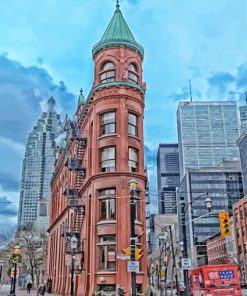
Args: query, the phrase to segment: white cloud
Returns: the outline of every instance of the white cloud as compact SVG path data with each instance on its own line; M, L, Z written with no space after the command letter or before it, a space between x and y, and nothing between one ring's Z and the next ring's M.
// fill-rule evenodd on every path
M2 146L6 146L12 150L13 150L19 154L23 155L25 151L25 145L21 144L23 143L16 142L11 139L3 137L0 136L0 150L4 147Z

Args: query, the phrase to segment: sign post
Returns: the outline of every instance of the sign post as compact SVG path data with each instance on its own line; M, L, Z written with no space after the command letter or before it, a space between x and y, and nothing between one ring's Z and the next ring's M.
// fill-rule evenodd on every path
M140 264L139 261L128 261L128 263L127 268L128 272L139 272L140 268Z

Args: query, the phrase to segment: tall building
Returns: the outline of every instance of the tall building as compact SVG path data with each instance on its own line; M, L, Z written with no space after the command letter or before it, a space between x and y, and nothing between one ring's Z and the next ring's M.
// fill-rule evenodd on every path
M243 183L244 194L247 195L247 129L245 129L242 133L237 141L237 144L239 148L240 157L242 173Z
M41 117L33 128L28 137L27 142L24 160L23 161L20 193L18 219L18 228L29 223L33 224L39 214L38 211L38 204L43 199L50 199L51 194L50 183L54 169L56 146L55 139L60 131L60 117L54 110L55 101L52 97L47 101L48 107L47 112L42 112ZM46 209L42 210L46 218L46 224L48 224L48 208L47 210L48 203L46 203Z
M169 213L176 213L176 187L178 187L180 183L179 170L179 163L178 144L160 144L158 149L157 160L157 171L158 193L158 208L160 214Z
M143 256L140 260L139 270L136 274L137 292L142 293L147 291L148 283L147 274L145 193L147 180L144 165L143 125L145 84L142 80L142 66L144 54L143 47L136 42L117 4L115 12L100 42L95 45L92 51L94 63L94 82L86 101L81 93L79 97L75 120L67 120L65 125L66 135L66 146L59 150L55 171L51 184L52 188L52 194L50 214L48 261L48 277L52 279L54 293L69 295L71 288L76 296L92 295L108 293L115 294L120 284L124 286L124 290L127 294L131 294L131 273L127 269L127 262L118 259L118 254L122 254L122 250L130 247L130 195L129 180L134 177L137 181L137 190L135 194L135 229L136 245L143 250ZM71 265L73 260L76 271L74 281L75 285L71 287Z
M241 132L242 132L247 129L247 93L246 95L246 103L245 105L240 107L239 110L240 108L240 118L241 128Z
M243 189L240 163L237 161L224 161L220 166L216 167L197 169L188 169L181 182L177 197L178 201L184 200L188 205L186 213L186 230L188 245L188 247L194 266L198 264L198 259L206 254L206 246L204 247L205 241L211 236L219 232L219 224L218 211L228 211L232 216L232 208L233 204L243 197ZM212 212L209 216L207 207L206 209L205 201L206 197L210 197L212 201ZM179 221L181 218L180 208L178 208ZM180 240L182 240L183 235L180 227Z
M217 166L223 159L230 160L234 160L239 159L239 154L236 142L239 135L239 131L238 114L236 102L226 101L228 102L180 102L178 107L177 114L178 141L179 149L180 179L182 179L186 172L186 168L197 168Z

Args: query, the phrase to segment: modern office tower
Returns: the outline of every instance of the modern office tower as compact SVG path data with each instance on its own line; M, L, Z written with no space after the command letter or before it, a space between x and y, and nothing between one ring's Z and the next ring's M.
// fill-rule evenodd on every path
M127 294L136 294L132 289L131 282L132 274L127 270L128 262L119 259L124 249L130 248L130 236L132 236L132 250L136 246L142 249L143 258L136 258L139 263L134 263L136 267L136 283L137 293L148 293L146 227L146 215L145 210L147 178L144 163L143 122L144 108L144 100L146 85L142 79L143 72L142 67L144 52L143 47L137 43L124 19L117 0L116 10L100 42L95 45L92 50L94 65L94 82L86 101L81 93L78 102L78 106L74 120L67 119L65 126L66 133L66 149L59 149L54 175L51 182L52 193L50 215L48 262L48 277L52 279L53 293L58 294L83 296L96 295L116 295L121 284ZM130 181L133 177L137 181L136 190L134 196L135 201L130 205ZM75 284L71 285L72 279L71 265L76 269Z
M158 193L158 204L159 214L168 213L176 213L176 187L178 187L180 183L179 170L179 163L178 144L160 144L158 149L157 160L157 171Z
M247 195L247 129L245 129L242 133L237 141L237 144L239 148L240 157L242 173L243 183L244 194Z
M239 152L236 143L239 133L238 112L236 102L226 101L228 102L209 102L180 102L178 107L177 114L178 141L179 151L180 179L182 179L185 173L187 168L198 168L214 166L218 165L223 159L230 160L239 160Z
M52 97L47 101L48 107L47 112L42 112L41 116L37 123L33 128L28 137L27 142L24 160L23 161L20 194L18 218L18 228L27 224L33 224L37 217L38 213L38 203L43 199L50 199L51 194L50 183L54 170L55 154L56 148L55 139L60 131L60 117L54 110L55 101ZM47 224L48 222L48 209L42 208L48 205L48 203L43 203L41 207L44 216L46 213Z
M198 258L204 256L207 248L204 247L204 242L211 236L219 232L219 224L218 211L228 211L232 216L232 205L243 197L243 190L241 170L239 161L224 161L219 167L211 167L199 169L188 169L181 182L177 197L179 201L184 200L187 205L188 205L186 215L186 230L188 244L188 248L190 251L194 266L198 263ZM211 215L205 205L205 198L210 197L212 201ZM182 240L183 234L180 227L180 240ZM179 220L180 222L181 216L180 209L178 209Z
M243 132L246 128L247 130L247 94L246 97L246 103L243 107L242 105L239 109L240 111L240 118L241 128L241 132Z

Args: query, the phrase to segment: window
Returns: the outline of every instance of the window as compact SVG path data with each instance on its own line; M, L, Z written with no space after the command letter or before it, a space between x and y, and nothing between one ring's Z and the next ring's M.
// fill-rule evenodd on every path
M116 207L115 193L115 189L107 189L99 192L100 206L100 220L115 220L116 216L116 211L115 207Z
M115 235L106 235L104 236L99 236L99 241L98 245L99 251L99 270L116 270L116 239Z
M134 172L138 171L138 150L134 148L130 147L129 148L129 170L130 172Z
M100 130L101 128L100 134L103 135L107 134L111 134L115 133L115 112L109 112L102 114L100 117Z
M39 216L44 217L48 216L47 215L47 203L40 203L39 214Z
M102 149L101 150L101 171L104 172L108 172L115 171L115 147L107 147Z
M128 73L128 81L136 83L138 82L137 68L135 64L134 63L130 63L132 64L129 64L128 69L129 70Z
M134 113L129 113L128 116L128 134L134 136L138 136L137 122L138 118L137 115L133 114Z
M115 70L115 66L114 64L110 62L106 62L103 66L101 70L100 79L102 84L103 83L108 82L115 81L116 72Z

